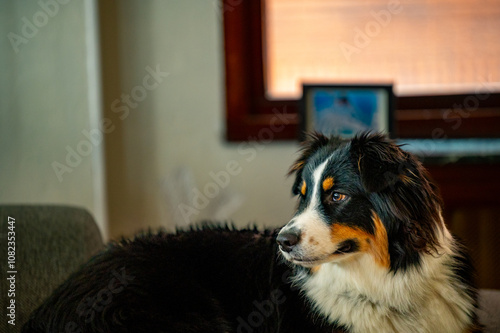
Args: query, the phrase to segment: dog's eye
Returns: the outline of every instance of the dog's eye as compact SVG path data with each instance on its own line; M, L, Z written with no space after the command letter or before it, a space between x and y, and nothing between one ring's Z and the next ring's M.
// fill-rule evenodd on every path
M337 192L333 192L331 195L331 201L334 202L339 202L343 201L347 199L347 195Z

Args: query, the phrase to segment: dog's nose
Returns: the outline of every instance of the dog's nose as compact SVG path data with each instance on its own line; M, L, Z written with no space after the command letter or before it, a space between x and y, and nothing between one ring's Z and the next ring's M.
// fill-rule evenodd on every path
M291 229L289 230L280 232L277 237L277 242L280 246L283 251L287 252L291 252L296 244L299 242L300 234L300 232L296 229Z

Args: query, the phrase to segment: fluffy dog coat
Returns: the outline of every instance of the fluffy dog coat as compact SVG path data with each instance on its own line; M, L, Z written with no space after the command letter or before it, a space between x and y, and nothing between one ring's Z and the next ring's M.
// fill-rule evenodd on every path
M146 234L111 245L74 273L32 316L22 332L197 332L210 333L345 332L354 333L377 332L412 332L467 333L480 331L476 315L476 291L473 284L473 270L465 249L448 231L442 218L440 197L420 162L385 137L375 134L364 134L347 141L315 134L309 137L291 171L295 178L293 193L299 196L297 210L291 221L279 231L236 230L226 227L209 226L171 234L166 233Z

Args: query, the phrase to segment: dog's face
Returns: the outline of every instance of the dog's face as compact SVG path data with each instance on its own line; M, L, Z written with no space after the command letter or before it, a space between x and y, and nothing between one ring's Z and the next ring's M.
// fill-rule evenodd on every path
M329 138L316 134L306 140L302 155L292 167L291 171L296 177L292 193L300 197L297 212L290 222L281 230L277 238L283 256L292 263L306 267L314 267L324 263L345 261L360 255L369 254L377 264L388 269L396 269L418 260L418 252L426 250L433 245L437 211L439 210L439 202L426 178L425 173L420 164L409 154L403 151L391 141L380 135L362 135L349 141L336 138ZM414 222L418 219L427 219L418 228L414 228ZM415 237L409 239L407 234L410 228ZM424 197L428 197L422 202L416 202Z

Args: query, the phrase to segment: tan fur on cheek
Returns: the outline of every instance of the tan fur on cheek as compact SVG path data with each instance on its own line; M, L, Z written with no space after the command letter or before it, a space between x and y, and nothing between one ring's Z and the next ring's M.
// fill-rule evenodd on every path
M352 239L357 241L360 247L360 251L369 253L373 256L376 263L385 268L390 268L390 260L388 250L388 245L387 232L380 219L374 212L372 218L373 219L375 232L374 235L355 227L352 227L340 224L333 224L331 228L331 240L333 244L338 244L344 241Z
M372 250L376 261L378 264L384 267L389 268L390 264L390 259L388 251L388 242L387 231L380 218L377 214L373 212L372 220L374 221L375 230L375 234L373 238Z

